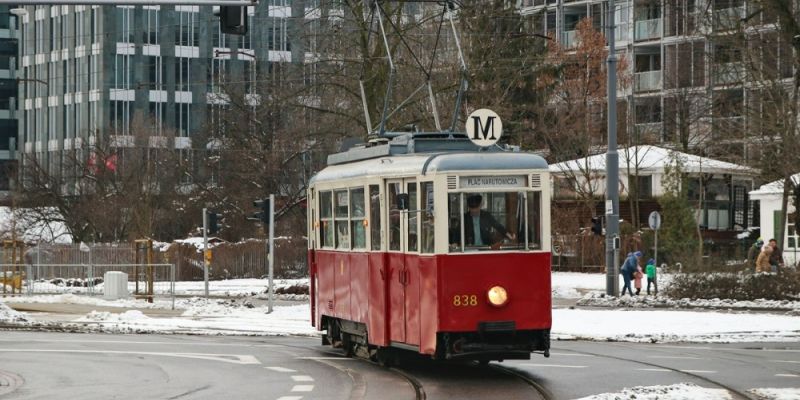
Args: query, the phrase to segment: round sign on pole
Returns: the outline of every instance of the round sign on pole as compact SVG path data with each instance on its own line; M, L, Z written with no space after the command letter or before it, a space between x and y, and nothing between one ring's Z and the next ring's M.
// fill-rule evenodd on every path
M466 129L467 135L472 142L478 146L485 147L495 145L502 136L502 122L498 114L491 110L487 109L479 109L472 112L467 119L466 124Z
M660 228L661 224L661 216L659 212L655 211L651 212L648 219L650 229L657 230Z

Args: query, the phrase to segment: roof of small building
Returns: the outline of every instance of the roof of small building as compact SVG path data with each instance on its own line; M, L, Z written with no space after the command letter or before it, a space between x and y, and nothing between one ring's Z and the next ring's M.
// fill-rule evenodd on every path
M649 145L642 145L625 148L619 148L619 168L623 174L629 163L632 167L637 164L639 172L654 172L663 171L665 167L671 163L672 157L677 157L683 162L683 171L687 173L723 173L753 176L758 174L758 170L753 168L705 157L690 154L670 149ZM566 161L550 165L550 172L555 173L561 173L569 171L583 171L587 168L591 171L606 171L606 154L603 153L579 159Z
M783 186L784 180L780 179L775 181L767 183L761 186L757 189L748 193L751 195L760 195L779 194L783 193ZM800 184L800 172L792 176L792 180L795 185Z

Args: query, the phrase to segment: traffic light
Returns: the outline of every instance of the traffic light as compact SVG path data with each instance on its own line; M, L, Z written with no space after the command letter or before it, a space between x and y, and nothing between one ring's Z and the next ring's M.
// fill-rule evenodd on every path
M222 33L238 35L245 35L248 30L248 22L247 7L243 6L220 6L218 9L214 7L214 14L220 17L220 28Z
M253 213L251 217L248 217L248 220L259 221L263 223L266 229L269 225L270 213L270 202L269 198L259 200L254 200L253 204L259 211Z
M592 225L591 230L595 235L602 235L603 233L603 224L602 217L598 216L595 216L591 218Z
M208 226L208 234L215 234L219 232L220 228L220 223L222 222L223 216L213 211L208 210L208 223L207 228Z

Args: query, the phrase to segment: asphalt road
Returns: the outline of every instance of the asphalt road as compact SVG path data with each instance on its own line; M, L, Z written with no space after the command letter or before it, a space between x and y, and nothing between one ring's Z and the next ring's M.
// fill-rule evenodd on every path
M0 335L0 399L192 399L249 398L289 400L314 399L538 399L572 399L593 394L618 391L624 387L691 382L707 388L727 388L734 398L752 388L800 387L800 344L675 345L592 342L555 342L550 359L535 354L531 361L510 361L484 368L475 365L445 364L411 358L398 368L388 369L366 361L343 358L338 352L319 345L318 339L285 337L245 337L158 335L116 335L2 331Z

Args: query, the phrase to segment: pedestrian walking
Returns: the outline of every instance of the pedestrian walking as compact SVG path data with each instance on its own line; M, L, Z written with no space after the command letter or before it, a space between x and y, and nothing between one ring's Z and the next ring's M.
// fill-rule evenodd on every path
M633 296L633 292L631 288L631 280L633 279L633 275L637 268L639 260L638 260L642 255L641 251L637 251L629 254L620 270L622 274L624 285L620 296L624 296L626 288L630 296Z
M769 244L762 246L762 250L757 259L756 264L756 273L761 272L770 272L771 270L770 259L773 249Z
M748 249L748 253L747 258L749 264L754 267L758 257L761 252L764 245L764 241L762 237L759 237L753 245Z
M642 280L644 275L641 267L642 266L637 263L636 270L634 273L634 287L636 290L634 294L638 296L640 294L642 286Z
M654 287L654 294L657 295L658 289L657 290L656 273L656 269L655 260L651 258L648 261L645 270L647 277L647 294L650 295L651 283Z

